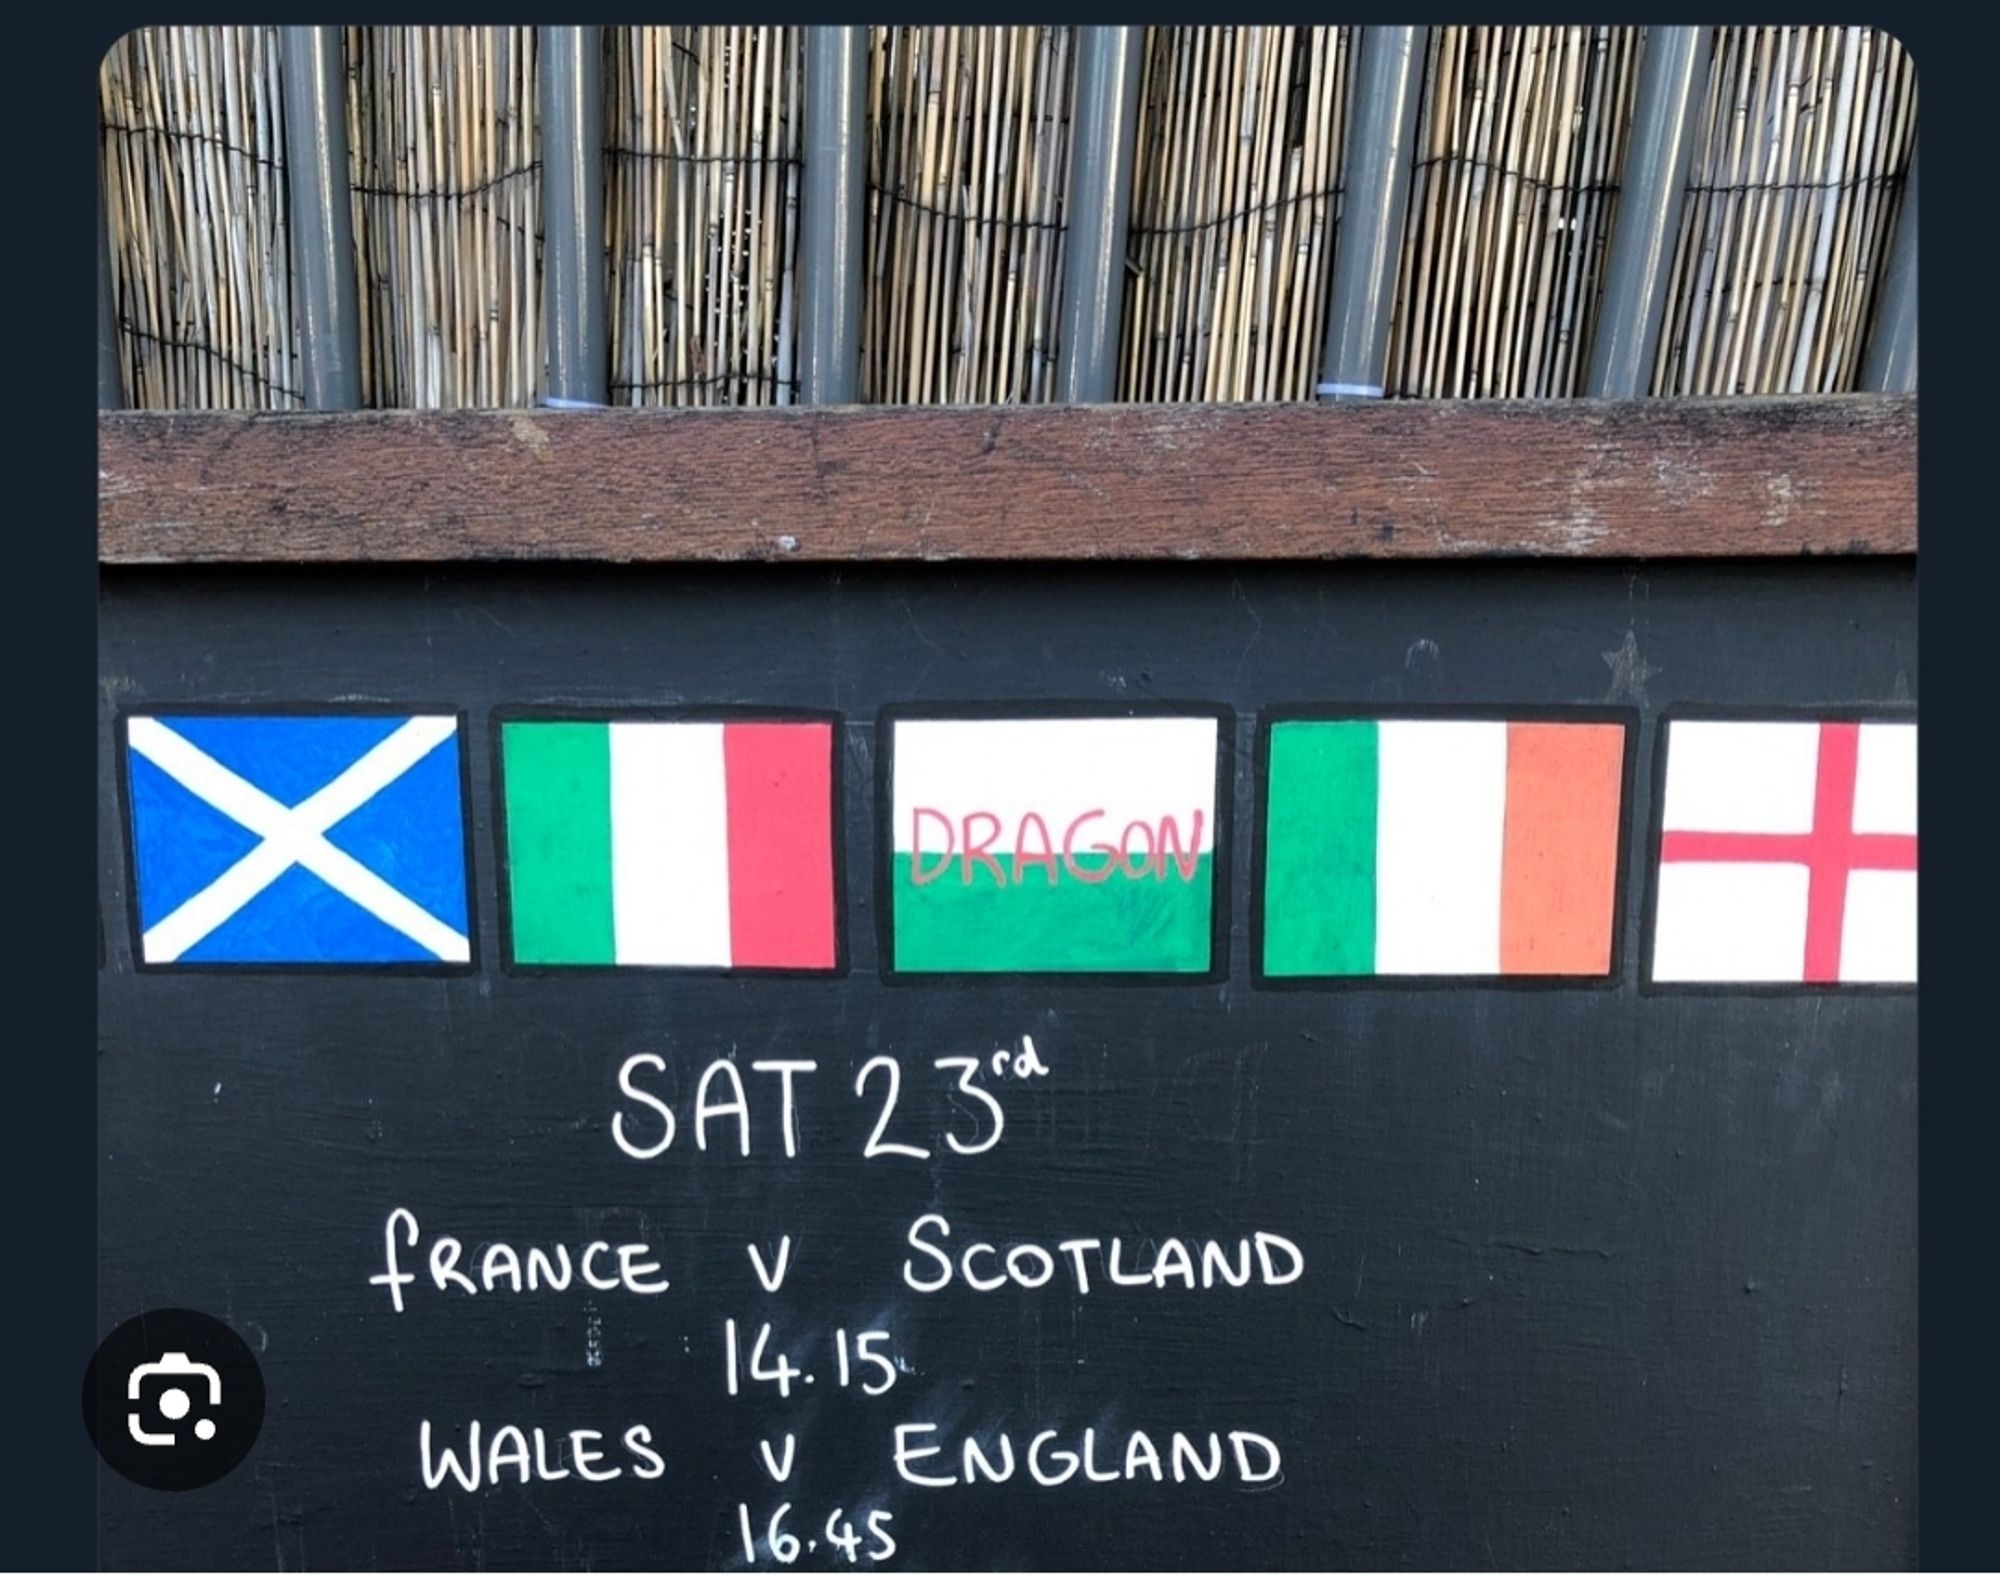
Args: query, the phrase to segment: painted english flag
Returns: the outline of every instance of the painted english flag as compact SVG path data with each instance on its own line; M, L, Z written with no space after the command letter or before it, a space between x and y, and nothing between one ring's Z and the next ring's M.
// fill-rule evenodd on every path
M1270 726L1263 884L1263 974L1271 979L1383 976L1606 976L1611 967L1625 747L1623 723L1346 718L1278 720Z
M893 969L919 973L1209 973L1214 963L1216 796L1219 724L1214 715L891 719L891 916Z
M837 967L833 837L833 726L829 720L634 721L533 719L502 721L500 730L512 961L526 965L593 965L824 971Z
M1915 722L1676 720L1668 722L1650 978L1661 983L1913 984L1916 979L1917 835Z
M129 716L124 727L140 961L148 965L463 965L470 951L458 718L450 714L392 715L357 712L306 715L166 714Z

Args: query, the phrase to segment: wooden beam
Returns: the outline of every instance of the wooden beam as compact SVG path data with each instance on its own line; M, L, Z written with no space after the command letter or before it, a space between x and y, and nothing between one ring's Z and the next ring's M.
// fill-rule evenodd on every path
M1916 397L1879 395L1720 401L1404 402L1228 406L858 407L745 411L439 412L244 415L101 413L99 558L105 563L546 560L598 561L1455 558L1476 557L1653 558L1916 551Z

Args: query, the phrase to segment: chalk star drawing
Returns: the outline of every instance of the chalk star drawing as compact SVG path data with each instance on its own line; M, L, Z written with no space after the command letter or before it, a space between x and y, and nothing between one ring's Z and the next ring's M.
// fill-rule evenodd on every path
M1635 631L1629 627L1620 646L1600 654L1612 673L1605 699L1607 703L1628 700L1643 706L1648 703L1647 681L1661 671L1647 662L1638 647Z

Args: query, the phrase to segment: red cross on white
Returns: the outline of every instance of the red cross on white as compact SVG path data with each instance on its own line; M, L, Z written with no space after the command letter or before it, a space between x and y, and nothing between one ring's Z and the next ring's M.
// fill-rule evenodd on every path
M1686 720L1669 723L1652 974L1656 981L1825 984L1914 982L1916 975L1916 726L1901 722L1765 722Z

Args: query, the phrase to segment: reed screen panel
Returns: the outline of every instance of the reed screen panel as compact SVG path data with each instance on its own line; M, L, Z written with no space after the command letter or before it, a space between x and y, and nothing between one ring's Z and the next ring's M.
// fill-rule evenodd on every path
M100 118L113 302L119 321L121 377L128 402L141 408L266 410L295 408L301 383L293 312L278 31L268 27L151 27L127 34L107 54L100 70Z
M1131 401L1295 401L1314 395L1338 248L1356 30L1337 27L1162 27L1143 31L1117 392ZM1856 26L1713 29L1684 199L1673 236L1653 392L1673 396L1843 392L1856 387L1916 140L1916 73L1907 51L1885 32ZM1429 28L1384 388L1395 398L1558 398L1582 394L1630 138L1644 30L1577 26ZM869 29L859 367L861 398L876 403L1040 402L1056 394L1078 30L1065 27L888 27ZM806 30L780 27L616 27L603 30L607 386L618 404L761 406L797 399ZM371 407L520 407L545 390L542 175L535 28L363 27L343 29L362 401ZM100 72L102 166L121 377L127 402L144 409L290 409L302 403L302 322L291 253L279 30L161 27L134 31L110 50Z

